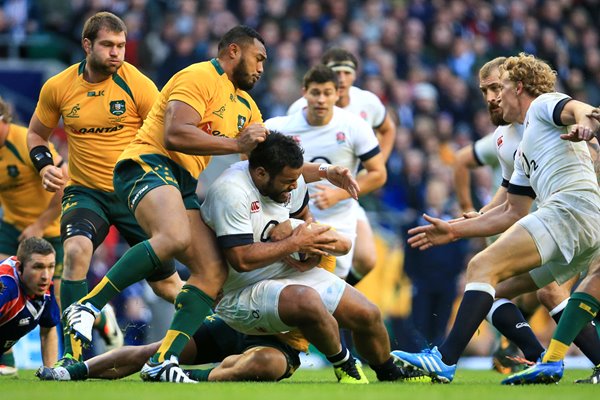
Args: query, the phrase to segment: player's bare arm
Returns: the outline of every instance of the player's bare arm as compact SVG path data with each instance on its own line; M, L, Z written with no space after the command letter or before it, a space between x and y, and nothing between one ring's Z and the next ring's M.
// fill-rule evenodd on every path
M369 193L381 187L387 179L387 173L384 160L383 155L380 153L363 163L365 173L359 174L356 179L362 195ZM343 200L350 198L350 194L346 191L321 185L315 185L320 191L315 193L311 196L316 206L321 209L326 209L334 205Z
M263 142L269 132L262 124L255 123L250 125L240 132L236 138L231 138L209 134L198 127L202 119L199 113L191 106L181 101L174 100L168 102L164 117L165 135L165 145L167 149L193 155L220 155L240 153L248 153L259 143Z
M521 195L517 195L509 193L506 202L496 207L477 218L469 218L451 223L424 214L424 217L431 225L420 226L407 231L410 236L408 243L414 248L418 248L422 251L434 246L446 244L462 238L475 237L486 237L503 232L511 226L518 220L528 214L530 208L533 201L532 197Z
M359 184L353 176L348 168L332 165L306 162L303 166L302 174L306 183L316 182L322 179L326 179L334 185L346 191L350 197L357 199L361 190Z
M384 163L388 160L394 146L396 134L396 127L389 114L386 114L384 120L380 126L375 129L377 136L382 155L383 155Z
M455 191L460 208L464 214L474 210L475 212L471 197L470 184L470 170L478 167L479 166L473 154L473 145L468 145L459 150L456 154L454 166L453 165Z
M41 122L34 113L30 122L27 135L27 142L29 150L31 151L35 149L42 150L44 146L47 150L49 147L49 139L52 133L53 128L47 127ZM42 184L47 191L51 192L55 192L63 188L66 183L66 176L61 168L54 165L54 161L50 159L52 163L43 167L39 171L40 176L42 179ZM46 151L40 151L40 155L45 155ZM48 149L47 154L50 154Z
M561 139L577 142L583 140L588 141L597 136L600 132L600 114L595 112L596 109L592 106L576 100L569 100L563 109L560 116L561 122L565 125L570 125L571 127L568 133L561 135Z

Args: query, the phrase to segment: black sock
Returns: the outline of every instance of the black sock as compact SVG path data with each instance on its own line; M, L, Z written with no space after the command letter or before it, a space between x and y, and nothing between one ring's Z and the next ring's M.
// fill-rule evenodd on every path
M445 364L450 365L456 364L460 356L466 347L470 340L489 311L494 301L494 296L486 291L470 289L465 291L454 323L451 330L443 344L438 348L442 355L442 359ZM493 289L489 284L489 288Z
M544 350L543 346L539 342L529 325L518 308L512 302L506 302L495 309L492 315L492 324L504 336L519 347L527 360L536 361L540 357Z
M355 273L352 268L351 268L346 278L346 282L351 286L355 286L357 283L361 281L363 277Z
M342 348L340 352L334 355L330 356L326 356L327 360L335 367L339 366L352 359L354 358L352 356L346 347L342 345Z
M598 337L598 333L594 325L590 322L588 322L575 338L573 342L594 365L600 364L600 338ZM564 309L551 316L558 323L563 313Z
M387 361L380 365L370 365L371 369L376 372L377 379L380 381L394 381L399 379L403 376L401 371L399 367L394 364L391 356Z

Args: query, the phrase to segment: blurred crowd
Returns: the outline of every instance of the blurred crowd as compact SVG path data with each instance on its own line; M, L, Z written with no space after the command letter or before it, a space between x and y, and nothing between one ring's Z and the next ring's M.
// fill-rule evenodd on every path
M318 62L323 51L332 46L341 46L356 54L360 61L357 85L378 95L397 125L396 145L388 163L388 181L384 188L363 202L373 216L392 214L399 218L382 218L382 224L398 234L423 211L432 207L427 202L428 183L434 181L444 195L439 214L457 215L459 211L453 198L451 168L456 150L494 131L478 86L478 69L493 57L514 55L524 51L548 61L558 73L558 90L593 105L600 105L600 37L597 23L600 19L600 1L591 0L240 0L0 0L0 57L34 59L54 58L68 65L83 59L80 34L84 20L97 11L108 10L122 17L128 27L126 60L140 68L161 87L174 73L188 65L216 56L217 39L234 25L245 24L257 29L265 39L268 55L265 73L252 92L265 118L285 114L289 105L301 95L301 79L305 71ZM493 175L487 170L474 172L473 190L475 206L485 204L495 189Z

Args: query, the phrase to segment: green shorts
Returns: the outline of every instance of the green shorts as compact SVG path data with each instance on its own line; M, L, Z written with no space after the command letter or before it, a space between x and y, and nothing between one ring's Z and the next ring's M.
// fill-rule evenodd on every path
M158 154L146 154L140 156L141 161L130 159L121 160L115 165L113 181L115 192L127 205L132 213L147 193L158 187L168 185L176 187L180 192L186 209L199 209L200 205L196 194L197 180L185 169L169 158Z
M193 340L196 344L196 354L193 364L201 364L221 362L225 358L231 355L241 354L249 349L259 347L267 347L277 349L283 354L287 361L287 370L278 380L290 377L300 365L299 351L282 342L272 335L264 335L256 336L243 334L229 327L218 315L214 314L206 317L202 324L193 336Z
M72 185L65 189L62 202L63 208L63 214L61 220L61 237L63 241L73 236L86 236L93 242L94 250L105 240L110 228L113 224L128 244L133 246L149 238L139 225L134 216L114 192L106 192L81 186ZM150 282L163 280L176 272L173 260L163 263L162 267L146 278Z
M13 225L3 221L0 222L0 253L12 256L16 255L19 243L18 238L21 235L22 231L18 229ZM62 243L60 237L44 237L52 246L55 250L56 254L54 275L53 278L60 278L62 274L64 253Z

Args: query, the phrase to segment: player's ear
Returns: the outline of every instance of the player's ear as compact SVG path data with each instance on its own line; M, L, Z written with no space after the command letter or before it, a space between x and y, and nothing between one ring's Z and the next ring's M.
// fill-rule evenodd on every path
M15 265L18 270L22 275L23 272L23 265L20 261L16 261Z
M82 41L82 46L86 54L86 55L90 53L91 53L91 49L92 45L91 41L87 38L84 38Z

